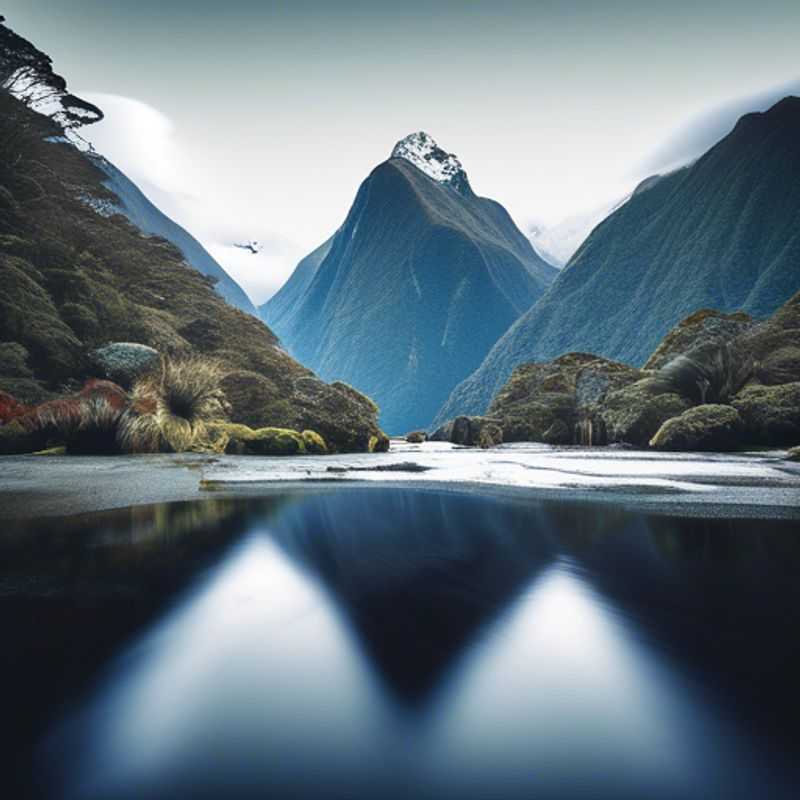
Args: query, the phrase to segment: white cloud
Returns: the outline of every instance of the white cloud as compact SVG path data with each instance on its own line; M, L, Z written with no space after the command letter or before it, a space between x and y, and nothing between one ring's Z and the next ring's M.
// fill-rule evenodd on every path
M104 120L82 131L82 135L131 179L157 207L189 231L242 287L256 304L266 301L284 283L300 259L310 250L279 234L265 229L259 207L254 208L253 193L257 188L240 180L238 176L207 170L192 161L189 151L171 119L156 108L133 98L84 91L80 95L99 106L105 113ZM234 243L254 239L263 244L263 250L256 255L235 247Z

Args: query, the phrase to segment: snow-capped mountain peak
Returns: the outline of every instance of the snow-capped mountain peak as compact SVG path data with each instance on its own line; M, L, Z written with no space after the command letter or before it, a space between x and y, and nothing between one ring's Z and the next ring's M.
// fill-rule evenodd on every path
M440 183L450 185L458 189L468 186L466 175L457 156L442 149L430 135L423 131L418 131L409 135L397 142L392 151L391 158L400 158L405 159L434 180Z

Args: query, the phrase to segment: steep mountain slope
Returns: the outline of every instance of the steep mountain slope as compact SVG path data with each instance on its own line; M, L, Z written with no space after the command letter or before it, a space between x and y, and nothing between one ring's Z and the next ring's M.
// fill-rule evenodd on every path
M291 317L296 306L300 303L305 292L317 273L320 266L330 251L335 237L331 237L299 262L287 282L276 295L257 309L262 318L267 319L268 314L272 326L277 329L283 326L287 319Z
M586 351L640 366L674 324L698 308L711 307L727 312L742 310L760 318L769 315L800 288L800 99L789 96L765 112L742 116L731 133L690 166L655 180L649 179L626 204L597 226L543 298L511 327L493 348L477 371L456 388L437 416L438 425L460 413L482 413L519 363L548 360L568 351Z
M108 209L123 214L138 228L147 234L160 236L175 244L189 264L200 272L216 280L215 289L230 304L246 312L257 316L258 312L244 291L234 280L211 256L195 238L156 207L127 176L102 156L91 156L94 163L107 177L103 184L119 198L119 203Z
M229 305L213 289L213 280L190 267L175 245L158 236L144 236L124 215L107 213L119 199L105 185L107 176L92 159L64 139L64 122L36 112L6 89L0 88L0 391L8 392L24 403L35 403L72 389L94 374L90 351L109 342L139 342L175 358L202 356L222 363L227 374L223 382L233 420L256 427L269 426L316 430L335 450L368 450L382 442L373 403L351 387L325 384L280 348L274 334L258 319ZM0 34L0 76L20 44ZM41 53L39 61L49 66L49 60ZM81 108L75 97L69 104Z
M394 433L428 424L452 388L478 365L502 332L541 295L557 271L540 259L500 204L474 195L458 158L441 150L426 133L417 133L397 143L390 159L378 166L362 184L344 224L334 236L321 263L317 265L318 251L303 262L301 271L262 309L262 315L293 355L326 377L353 383L376 399L382 408L382 425Z

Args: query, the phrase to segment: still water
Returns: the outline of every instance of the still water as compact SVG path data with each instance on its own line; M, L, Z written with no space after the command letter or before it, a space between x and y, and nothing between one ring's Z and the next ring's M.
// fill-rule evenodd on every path
M7 796L75 799L294 798L578 799L785 798L798 796L798 632L800 541L796 521L687 518L637 513L605 505L530 502L432 490L370 488L288 496L269 500L211 501L140 508L5 529L0 537L2 654Z

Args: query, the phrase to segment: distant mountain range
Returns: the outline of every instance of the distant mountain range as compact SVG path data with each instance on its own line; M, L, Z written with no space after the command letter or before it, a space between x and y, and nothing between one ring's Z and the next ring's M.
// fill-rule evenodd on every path
M362 184L346 220L331 239L303 260L285 286L260 309L263 319L276 332L291 354L326 378L349 382L374 398L381 408L383 428L395 434L427 425L455 385L477 367L500 335L543 294L558 272L537 255L500 203L474 195L459 159L439 148L431 137L420 131L398 142L388 160L377 166Z
M437 424L461 413L482 413L516 366L525 362L548 360L568 351L587 351L639 366L672 326L699 307L710 307L724 311L744 310L759 318L769 315L800 288L800 98L787 97L765 112L744 115L729 134L694 163L671 174L645 181L628 201L595 228L544 296L513 324L474 373L459 385L437 415Z
M627 201L631 195L627 194L622 198L582 213L571 215L550 226L532 224L527 227L528 236L536 252L546 261L556 267L561 268L566 265L594 228L611 213Z

